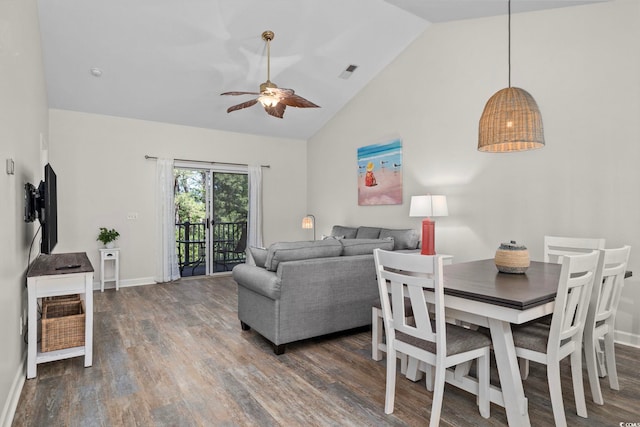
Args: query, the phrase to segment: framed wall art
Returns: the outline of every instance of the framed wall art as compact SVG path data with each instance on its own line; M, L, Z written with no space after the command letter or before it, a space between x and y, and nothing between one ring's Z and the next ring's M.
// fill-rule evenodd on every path
M402 164L402 142L399 138L389 142L361 147L357 149L358 185L358 204L362 206L373 205L393 205L402 204L402 185L403 181Z

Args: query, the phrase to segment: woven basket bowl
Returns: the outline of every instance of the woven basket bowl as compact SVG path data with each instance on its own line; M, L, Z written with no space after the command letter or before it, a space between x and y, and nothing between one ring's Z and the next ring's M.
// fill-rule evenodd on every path
M525 273L530 264L530 262L528 250L509 250L497 249L495 257L495 264L498 270L503 273L520 274Z

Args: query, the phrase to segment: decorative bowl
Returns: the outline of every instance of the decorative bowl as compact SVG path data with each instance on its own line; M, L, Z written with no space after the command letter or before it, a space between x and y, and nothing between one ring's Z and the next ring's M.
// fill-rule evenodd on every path
M529 266L530 264L529 254L527 248L522 245L518 245L514 240L509 243L502 243L496 252L495 259L495 264L498 270L503 273L518 274L524 274Z

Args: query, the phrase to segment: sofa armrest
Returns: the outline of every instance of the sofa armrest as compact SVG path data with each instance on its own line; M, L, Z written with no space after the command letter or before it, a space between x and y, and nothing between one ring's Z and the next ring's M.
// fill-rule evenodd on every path
M245 264L239 264L232 269L232 278L241 286L274 300L280 299L280 280L276 273L257 266Z

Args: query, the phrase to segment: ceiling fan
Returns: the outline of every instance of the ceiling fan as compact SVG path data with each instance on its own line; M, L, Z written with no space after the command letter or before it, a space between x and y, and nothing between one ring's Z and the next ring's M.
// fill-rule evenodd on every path
M287 106L302 108L319 108L319 106L295 94L293 89L280 88L270 81L270 43L274 36L274 32L267 30L262 33L262 39L267 43L267 80L260 85L260 92L253 92L235 91L222 93L221 95L259 95L256 98L228 108L227 113L256 105L256 103L260 102L268 114L282 119Z

